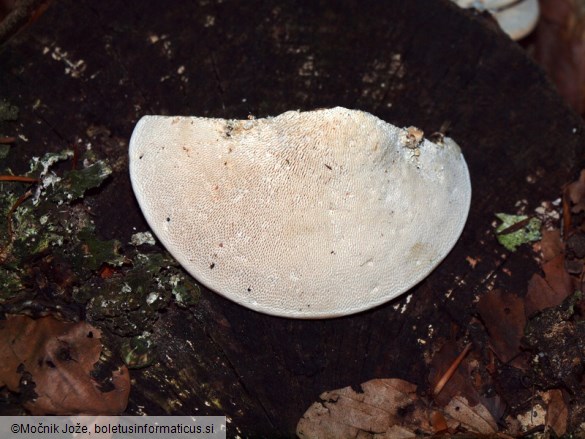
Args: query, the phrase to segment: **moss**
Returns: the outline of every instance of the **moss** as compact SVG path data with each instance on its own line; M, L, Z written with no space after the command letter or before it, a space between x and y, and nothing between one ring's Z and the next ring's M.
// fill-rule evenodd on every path
M16 121L18 118L19 108L11 104L7 100L0 99L0 121Z
M93 228L88 226L79 231L77 237L77 244L71 256L73 262L73 266L78 272L89 271L97 271L104 263L113 266L120 266L124 263L125 259L120 253L120 242L116 240L102 240L97 237Z
M155 356L154 349L154 344L151 338L145 335L142 335L125 339L121 347L121 353L125 364L131 369L137 369L146 367L151 365Z
M0 160L2 160L7 157L10 150L10 145L6 144L0 144Z
M59 203L72 202L82 197L86 191L100 186L105 179L111 174L112 170L104 161L99 161L83 169L70 171L65 174L59 185L56 186L51 198L54 201Z

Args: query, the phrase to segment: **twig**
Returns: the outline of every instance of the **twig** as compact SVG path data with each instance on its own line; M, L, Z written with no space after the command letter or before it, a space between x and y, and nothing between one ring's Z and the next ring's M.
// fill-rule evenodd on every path
M455 360L437 383L433 391L433 395L436 396L440 393L449 380L453 375L458 367L469 351L471 347L472 343L468 343L464 349Z
M0 175L0 181L22 182L29 183L38 183L40 179L30 177L18 176L4 175Z
M571 215L570 204L568 192L568 186L563 187L562 202L562 235L564 240L568 239L571 227L572 218Z
M33 18L35 17L35 11L41 7L48 0L18 0L13 8L0 24L0 45L4 43L22 27Z

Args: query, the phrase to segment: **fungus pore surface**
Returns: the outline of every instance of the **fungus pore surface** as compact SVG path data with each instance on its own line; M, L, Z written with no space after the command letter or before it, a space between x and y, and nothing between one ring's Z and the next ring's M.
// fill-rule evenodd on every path
M322 318L346 315L368 309L385 302L408 290L429 274L447 255L462 232L470 206L471 188L467 166L459 148L453 140L446 138L436 144L422 138L422 132L415 128L397 128L366 112L337 108L304 112L290 111L273 118L236 120L190 117L144 116L135 127L129 147L131 181L140 206L150 226L164 245L189 273L209 288L246 307L269 314L297 318Z

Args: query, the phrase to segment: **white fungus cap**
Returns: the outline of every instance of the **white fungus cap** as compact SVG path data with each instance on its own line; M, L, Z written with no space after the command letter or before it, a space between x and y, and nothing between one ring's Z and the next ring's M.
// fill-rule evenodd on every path
M451 0L463 8L475 8L479 10L488 10L496 20L503 31L509 35L513 40L518 40L526 36L535 28L540 14L540 10L538 0Z
M140 206L151 228L168 250L191 275L211 289L244 306L268 314L298 318L321 318L347 315L374 307L407 291L430 273L447 255L462 232L470 206L471 188L467 166L459 147L449 137L439 144L422 139L414 128L400 129L365 112L338 108L305 112L290 111L273 118L250 120L230 120L193 117L144 116L138 123L131 138L129 151L131 181Z

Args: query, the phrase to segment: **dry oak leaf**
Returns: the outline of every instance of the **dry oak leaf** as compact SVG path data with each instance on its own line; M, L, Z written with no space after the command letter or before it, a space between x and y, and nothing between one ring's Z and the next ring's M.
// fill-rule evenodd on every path
M458 396L452 399L442 411L429 408L426 402L418 398L415 385L399 379L374 379L361 385L363 392L357 392L350 387L322 393L320 397L321 401L313 404L302 417L297 426L297 435L302 439L336 439L353 438L362 439L411 438L418 437L422 434L430 435L457 431L462 429L475 434L492 434L497 432L497 423L487 408L480 403L471 406L464 397ZM441 418L441 422L437 422L437 418Z
M24 407L34 415L53 414L60 415L83 414L95 414L108 415L122 413L127 404L130 387L129 373L125 365L114 371L108 381L98 383L93 377L94 368L100 357L102 347L99 330L85 322L69 323L60 321L50 316L35 320L26 316L7 316L7 320L0 320L0 387L6 386L10 391L21 393Z
M455 396L445 408L445 413L460 422L462 426L471 431L482 434L492 434L497 432L498 430L497 424L490 412L486 407L479 403L473 406L470 405L465 397L459 396Z
M475 434L497 434L497 423L487 408L481 403L470 405L465 397L455 396L442 411L430 408L426 402L417 396L415 385L399 379L374 379L361 384L361 392L348 387L321 393L319 402L313 403L298 422L296 432L300 439L380 439L411 438L448 432L465 431Z
M432 428L429 422L429 412L418 398L415 385L399 379L374 379L361 384L362 392L355 391L351 387L325 392L320 395L321 401L311 405L297 425L297 434L301 439L316 438L322 439L329 438L373 438L396 437L400 438L415 437L415 429L431 433Z

